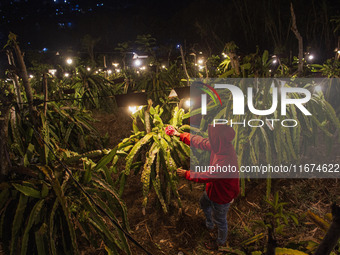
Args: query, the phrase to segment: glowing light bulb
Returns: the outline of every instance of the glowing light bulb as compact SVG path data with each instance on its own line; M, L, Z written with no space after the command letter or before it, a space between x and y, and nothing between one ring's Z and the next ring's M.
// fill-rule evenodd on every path
M87 67L87 71L91 71L91 68L89 67Z
M70 58L67 58L66 62L69 66L70 65L73 63L73 60Z
M315 86L314 90L317 94L318 93L322 92L322 86L321 85L316 85L318 86Z
M112 74L112 70L109 69L107 72L108 74Z
M313 60L314 58L314 56L313 55L309 55L308 58L309 60Z
M51 75L52 74L53 77L57 71L56 69L49 69L48 71Z
M141 60L137 59L134 61L134 65L137 67L138 67L142 64Z
M122 71L119 69L114 70L118 73L120 73Z
M184 104L185 104L186 107L190 107L191 105L191 100L189 99L187 99Z
M134 114L138 111L142 109L142 106L129 106L128 108L131 113Z
M69 73L65 73L64 75L66 78L69 77Z
M196 62L198 62L198 64L201 64L199 65L203 64L203 59L200 59Z

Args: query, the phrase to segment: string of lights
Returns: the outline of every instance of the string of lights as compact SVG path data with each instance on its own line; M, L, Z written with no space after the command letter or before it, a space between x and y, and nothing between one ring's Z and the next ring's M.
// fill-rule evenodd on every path
M89 96L77 97L61 98L48 100L38 99L34 99L33 101L33 105L36 106L40 105L44 103L58 102L65 101L78 101L91 99L112 98L116 98L122 96L138 96L150 94L160 92L170 92L169 97L170 98L178 97L181 99L182 97L177 95L176 91L174 90L182 89L186 89L189 91L190 87L181 87L177 88L167 88L160 90L152 90L145 92L132 93L124 94L111 95L107 95L92 97ZM17 102L13 102L9 104L5 104L6 106L25 105L29 105L29 102L20 102L22 103ZM188 92L187 91L186 95L190 93Z
M89 97L85 96L86 97L81 97L63 98L50 100L34 99L33 104L34 105L36 106L41 104L44 103L54 102L65 101L79 100L91 99L110 98L115 98L116 96L127 95L131 95L129 94L118 94L116 95L110 95L93 97ZM170 91L173 89L165 89L163 90L156 90L145 92L140 92L143 93L148 93L159 92ZM30 104L27 102L22 102L20 103L15 102L11 103L11 105L15 104L28 105ZM134 94L133 92L132 94Z

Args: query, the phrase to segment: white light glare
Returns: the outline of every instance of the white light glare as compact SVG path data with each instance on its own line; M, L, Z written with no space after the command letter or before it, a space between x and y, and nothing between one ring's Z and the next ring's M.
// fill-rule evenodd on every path
M109 69L107 72L109 73L107 74L111 74L112 72L113 71Z
M66 63L70 65L74 62L73 61L71 58L67 58Z
M138 67L142 64L141 60L137 59L134 61L134 65L137 67Z
M315 86L314 90L317 94L318 93L322 92L322 86L321 85L316 85L318 86Z
M164 65L162 65L162 69L165 69L167 67Z
M33 78L35 77L31 74L30 76L29 74L29 78Z
M277 59L274 59L273 62L273 64L276 64L277 63Z
M112 63L113 66L117 68L119 65L119 63Z
M203 64L203 59L198 59L197 63L198 61L198 64L201 64L199 65Z
M140 70L146 70L146 68L147 67L144 66L140 67Z
M313 55L309 55L308 58L309 60L313 60L314 58L314 56Z
M65 77L69 77L69 73L65 73L64 75Z
M142 106L129 106L128 108L131 113L134 114L138 111L142 109Z
M89 67L87 67L87 71L91 71L91 68Z
M51 75L52 74L53 77L57 71L56 69L49 69L48 71Z
M120 73L122 71L119 69L114 70L118 73Z
M203 70L204 68L205 67L200 65L199 68L199 70Z
M185 106L188 107L192 106L191 105L191 100L189 99L188 98L185 102Z

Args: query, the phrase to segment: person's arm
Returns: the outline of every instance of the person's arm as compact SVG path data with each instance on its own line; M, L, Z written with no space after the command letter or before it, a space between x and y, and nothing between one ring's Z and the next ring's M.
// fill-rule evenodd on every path
M176 131L174 134L175 136L179 136L181 141L190 146L192 146L198 149L211 151L211 148L210 143L208 138L204 138L200 136L196 135L191 135L191 134L186 132L182 133L180 133Z
M199 183L206 183L216 181L220 179L215 178L191 178L190 175L190 171L188 170L184 170L180 168L178 168L177 171L177 175L180 177L182 177L190 181L196 182ZM202 173L201 175L207 176Z

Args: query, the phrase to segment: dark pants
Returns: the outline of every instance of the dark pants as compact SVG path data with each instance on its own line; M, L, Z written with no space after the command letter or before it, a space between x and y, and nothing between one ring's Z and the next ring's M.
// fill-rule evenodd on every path
M227 237L228 228L227 221L227 214L230 204L231 203L223 204L218 204L210 200L205 190L204 192L200 199L200 205L206 217L206 227L210 230L214 229L214 225L216 225L218 229L218 233L217 244L220 245L224 245L226 241Z

